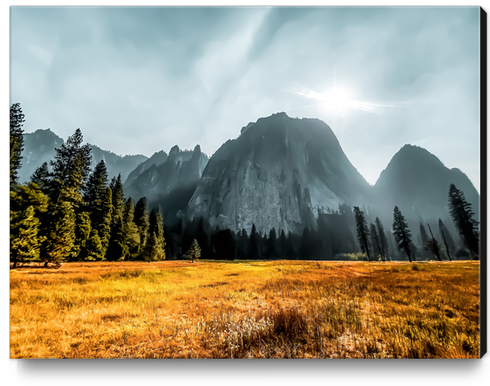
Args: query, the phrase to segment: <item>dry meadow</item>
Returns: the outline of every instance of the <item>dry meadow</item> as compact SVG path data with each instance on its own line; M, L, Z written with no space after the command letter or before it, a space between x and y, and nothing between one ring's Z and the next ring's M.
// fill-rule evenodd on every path
M325 262L290 261L191 262L167 261L155 263L125 262L117 263L65 263L58 269L46 268L21 268L10 271L10 358L478 358L480 349L479 322L479 261L407 263Z

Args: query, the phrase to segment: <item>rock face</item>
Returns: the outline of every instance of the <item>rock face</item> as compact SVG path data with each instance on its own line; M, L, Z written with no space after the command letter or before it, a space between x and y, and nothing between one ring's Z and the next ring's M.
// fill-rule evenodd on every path
M147 157L143 155L130 155L120 156L113 153L109 151L103 150L98 147L94 145L89 145L92 149L92 169L99 161L104 160L107 168L109 179L115 176L117 176L120 172L123 182L132 170L138 165L147 160Z
M237 139L227 141L211 158L189 203L188 213L191 218L202 216L209 220L210 224L236 231L243 228L249 231L254 223L258 231L267 232L274 227L278 232L281 228L287 231L299 231L305 226L316 228L316 213L328 208L337 209L339 204L360 205L369 201L370 186L348 160L330 127L320 120L314 119L292 119L284 113L278 113L266 118L262 118L242 129L241 134Z
M395 154L381 175L373 188L375 200L373 204L376 208L392 215L394 206L397 205L407 219L414 221L426 220L425 221L449 218L448 195L450 184L454 184L459 189L463 191L468 202L472 204L472 208L478 219L479 207L479 194L467 176L457 168L449 169L435 156L421 147L410 145L406 145Z
M29 181L31 176L42 163L47 162L49 167L51 159L52 161L56 153L55 149L60 147L65 142L62 138L58 136L49 129L39 129L32 133L24 133L24 149L22 153L21 167L19 171L19 182L23 183ZM90 145L92 152L92 169L101 159L105 161L109 177L117 176L120 172L124 180L133 169L148 158L142 155L135 155L119 156L109 151L103 150L94 145Z
M54 159L55 149L61 146L64 142L62 138L58 136L49 129L39 129L32 133L24 133L24 148L22 152L21 167L19 171L19 182L24 183L29 181L31 176L40 165L47 161L49 167L50 161Z
M156 156L153 162L149 167L150 161L141 166L141 173L131 173L126 182L124 188L126 197L131 197L136 201L144 196L151 202L168 193L172 190L176 188L184 187L197 182L201 177L204 169L208 161L208 157L202 153L198 144L193 151L184 150L182 152L177 145L173 147L165 159L165 153ZM162 158L166 161L161 162Z

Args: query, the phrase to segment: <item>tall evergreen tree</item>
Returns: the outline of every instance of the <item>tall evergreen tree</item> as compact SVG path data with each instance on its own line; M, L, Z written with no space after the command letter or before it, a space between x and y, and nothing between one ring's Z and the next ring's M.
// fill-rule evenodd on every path
M38 186L43 192L47 192L49 187L49 182L50 174L48 168L47 162L45 162L40 166L38 167L32 175L31 178L31 182L32 182L38 185Z
M383 260L386 261L388 258L389 254L388 241L385 233L384 228L379 218L377 217L376 216L375 222L381 248L381 252Z
M147 201L146 197L142 197L137 203L135 208L134 221L138 228L140 237L140 255L142 256L145 250L148 237L148 233L150 224L150 220L149 218Z
M145 258L148 262L153 261L160 261L165 259L165 242L163 221L162 216L160 210L153 210L150 215L149 235L147 243L145 250Z
M116 216L115 220L112 221L111 230L111 236L109 240L109 245L106 252L105 258L110 261L124 260L128 253L128 247L126 243L126 238L123 220L122 216Z
M370 226L370 232L371 244L373 248L373 252L375 256L379 256L380 257L384 260L384 255L383 257L380 241L380 239L377 233L375 225L371 223Z
M279 239L278 241L279 249L279 253L280 257L289 257L288 245L288 241L284 230L283 228L280 233Z
M116 177L112 178L110 186L112 192L113 218L120 216L122 217L124 209L124 197L123 186L121 178L121 173Z
M10 259L14 264L14 269L18 262L22 262L39 259L40 248L42 240L38 237L39 225L39 220L35 215L35 211L33 206L28 206L24 211L10 211Z
M80 129L77 129L73 135L68 138L66 142L56 149L56 153L54 159L51 163L52 167L50 193L51 198L56 206L60 200L72 202L76 209L82 202L82 189L87 178L90 172L91 158L91 149L88 144L82 145L83 137Z
M24 141L23 134L23 124L25 121L25 117L23 113L19 103L14 103L10 108L10 185L13 186L17 184L18 176L18 171L21 166L22 153Z
M449 202L450 214L458 230L464 241L465 245L470 251L474 259L478 259L479 251L478 223L474 219L471 204L467 202L463 192L456 188L454 184L451 184L449 191Z
M22 261L39 258L41 249L46 237L43 226L42 221L48 208L49 200L47 196L39 189L37 185L31 182L26 185L14 185L10 191L10 239L11 259L16 265L16 261ZM32 248L32 253L28 252L26 248Z
M195 260L199 260L199 259L201 256L201 250L198 243L196 239L194 239L189 250L187 254L193 263L194 261Z
M450 234L445 225L441 219L439 219L438 224L440 233L445 245L446 251L447 256L450 261L452 261L452 255L455 248L454 247L454 242Z
M259 241L259 236L257 232L255 224L253 224L252 227L250 237L249 251L251 260L252 259L260 259L261 257L261 253Z
M97 230L92 228L89 238L86 244L86 248L87 254L86 252L85 260L90 261L99 260L103 257L105 252L103 248L102 243Z
M86 260L87 256L87 243L89 239L91 232L91 224L89 214L87 211L81 211L76 213L75 234L75 240L74 245L67 258L74 261Z
M140 236L138 228L134 221L134 201L130 197L126 202L125 206L124 217L124 223L125 229L126 241L128 248L128 252L127 259L133 259L137 257L139 253L140 243Z
M272 228L269 232L269 234L267 240L267 246L266 253L267 257L279 257L279 250L277 237L276 233L275 228Z
M75 229L76 215L71 202L61 201L55 208L51 215L51 225L46 243L46 251L45 262L57 262L64 261L70 254L75 242Z
M364 216L364 212L360 210L358 206L353 206L354 214L358 239L362 253L366 253L369 261L371 260L370 253L369 236L369 232L366 221Z
M95 259L99 260L103 260L107 249L109 245L111 231L112 215L113 210L112 205L112 190L107 186L108 182L108 175L105 163L102 159L95 167L93 171L90 175L84 188L84 199L87 205L87 209L89 213L92 226L92 229L97 230L97 237L93 240L101 243L100 251L101 255ZM89 237L95 237L95 234Z
M404 217L401 212L397 206L395 206L394 209L393 232L399 251L403 250L406 254L410 262L412 261L411 250L411 233L406 222Z
M427 224L428 226L431 237L426 243L425 246L429 251L431 251L438 261L442 261L442 259L440 255L440 247L438 242L434 237L431 229L429 224Z

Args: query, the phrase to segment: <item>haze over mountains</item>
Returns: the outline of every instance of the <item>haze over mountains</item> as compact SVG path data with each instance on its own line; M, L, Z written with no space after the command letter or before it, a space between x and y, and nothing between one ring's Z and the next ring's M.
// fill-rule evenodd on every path
M225 142L209 159L197 145L194 150L182 150L175 146L168 153L161 151L148 158L141 155L121 157L92 145L94 164L104 158L110 177L121 173L126 197L131 197L136 201L145 195L152 206L161 205L167 223L179 218L196 219L203 217L211 225L238 231L245 228L249 233L253 223L259 232L268 232L271 228L299 233L305 227L317 229L319 214L332 212L339 209L339 204L364 207L368 217L379 216L390 226L395 204L399 206L409 222L432 221L449 218L448 205L448 190L451 182L461 189L477 214L479 209L479 195L468 177L458 169L448 169L438 159L423 148L407 145L397 152L380 176L375 186L370 186L348 159L330 127L318 119L292 119L284 113L278 113L249 124L243 128L239 137ZM55 149L64 141L48 129L24 135L25 140L20 181L27 181L37 167L53 158Z

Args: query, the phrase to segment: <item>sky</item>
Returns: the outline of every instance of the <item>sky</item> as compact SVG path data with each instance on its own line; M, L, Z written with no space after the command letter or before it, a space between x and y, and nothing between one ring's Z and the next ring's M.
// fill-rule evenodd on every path
M374 184L395 153L407 143L423 147L435 155L449 168L457 167L467 174L479 191L480 183L480 74L479 7L210 7L204 8L148 7L12 7L10 14L10 103L20 102L26 118L25 132L48 128L65 139L80 127L86 141L117 154L151 154L177 145L183 149L192 149L197 144L210 156L225 142L238 136L242 127L260 118L282 111L293 117L321 119L332 128L348 158L369 183Z

